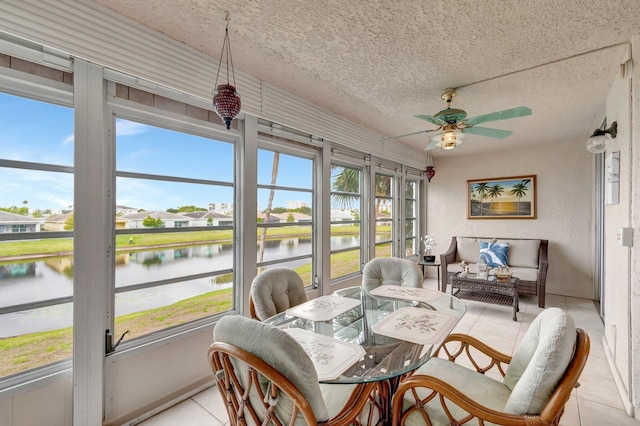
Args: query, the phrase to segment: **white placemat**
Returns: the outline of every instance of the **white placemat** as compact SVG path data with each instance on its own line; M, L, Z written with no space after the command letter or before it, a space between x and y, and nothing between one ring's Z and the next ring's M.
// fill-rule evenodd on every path
M283 330L299 342L312 361L316 369L320 381L325 380L331 380L337 378L365 355L365 350L359 345L345 342L307 330L293 328Z
M370 294L376 296L398 299L423 302L427 303L435 300L442 296L444 293L436 290L420 288L408 287L393 285L382 285L370 291Z
M406 307L397 310L378 323L374 324L372 328L376 333L390 337L424 345L429 344L434 344L443 340L450 332L457 322L457 317L449 313L413 307Z
M327 296L322 296L291 308L287 309L286 313L290 315L314 321L327 321L359 305L360 300L329 295Z

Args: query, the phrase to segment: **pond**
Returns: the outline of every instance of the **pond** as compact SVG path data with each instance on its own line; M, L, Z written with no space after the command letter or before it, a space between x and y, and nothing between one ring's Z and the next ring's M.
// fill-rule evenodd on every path
M184 247L118 252L115 261L115 273L116 289L123 290L127 287L151 281L158 281L202 273L233 269L233 245L228 243L218 244L192 245ZM0 307L5 307L73 296L73 257L44 258L0 265ZM187 298L232 286L230 274L225 274L132 291L120 291L116 293L116 316L168 305ZM72 304L67 303L32 310L0 315L0 338L9 336L70 326L72 322ZM278 240L268 240L264 247L263 262L312 254L311 238L287 238ZM331 237L332 250L358 246L358 236ZM286 262L277 265L293 268L309 263L310 258L296 261Z

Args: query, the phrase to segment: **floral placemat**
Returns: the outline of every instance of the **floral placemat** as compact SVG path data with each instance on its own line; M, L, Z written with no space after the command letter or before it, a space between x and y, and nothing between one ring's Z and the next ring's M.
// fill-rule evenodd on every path
M376 333L390 337L424 345L437 343L443 340L450 332L457 322L457 317L449 313L413 307L406 307L397 310L378 323L374 324L372 328Z
M436 290L420 288L408 287L393 285L382 285L370 291L370 295L406 300L424 302L428 303L437 299L445 293Z
M299 342L312 361L316 369L319 381L330 380L337 378L365 355L365 350L359 345L345 342L307 330L293 328L283 330Z
M327 321L361 304L360 300L329 295L327 296L322 296L291 308L287 309L286 314L314 321Z

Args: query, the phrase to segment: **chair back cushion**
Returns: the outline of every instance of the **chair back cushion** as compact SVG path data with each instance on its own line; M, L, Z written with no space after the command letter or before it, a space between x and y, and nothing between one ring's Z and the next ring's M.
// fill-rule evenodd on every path
M252 283L250 291L253 302L255 306L256 314L260 320L264 320L291 307L298 305L307 301L304 284L301 278L294 270L287 268L273 268L265 271L256 276Z
M306 398L319 422L328 420L329 416L319 385L316 370L311 360L300 344L287 333L276 327L238 315L227 315L219 320L214 329L214 341L228 343L254 355L270 365L288 379ZM281 394L276 410L282 410L286 413L291 413L293 405L290 399L286 398ZM257 391L255 395L249 396L254 408L260 406ZM264 392L268 395L268 381L264 377L261 386ZM244 373L238 375L244 380L248 376ZM236 365L235 368L241 368L246 366ZM286 419L290 415L284 415Z
M576 340L576 332L573 320L567 313L558 308L547 308L535 318L513 356L505 375L504 382L512 392L504 410L508 413L521 415L526 414L539 414L547 403L558 382L563 375L572 357Z
M370 289L383 285L398 285L412 287L422 287L423 283L423 274L417 264L409 260L400 258L374 258L367 263L363 269L363 286Z

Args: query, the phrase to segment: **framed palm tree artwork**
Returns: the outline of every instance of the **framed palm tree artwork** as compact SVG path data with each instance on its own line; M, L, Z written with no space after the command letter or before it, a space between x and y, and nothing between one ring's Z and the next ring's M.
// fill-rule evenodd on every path
M468 219L536 219L536 175L518 176L468 180L467 185L468 204L467 213Z

